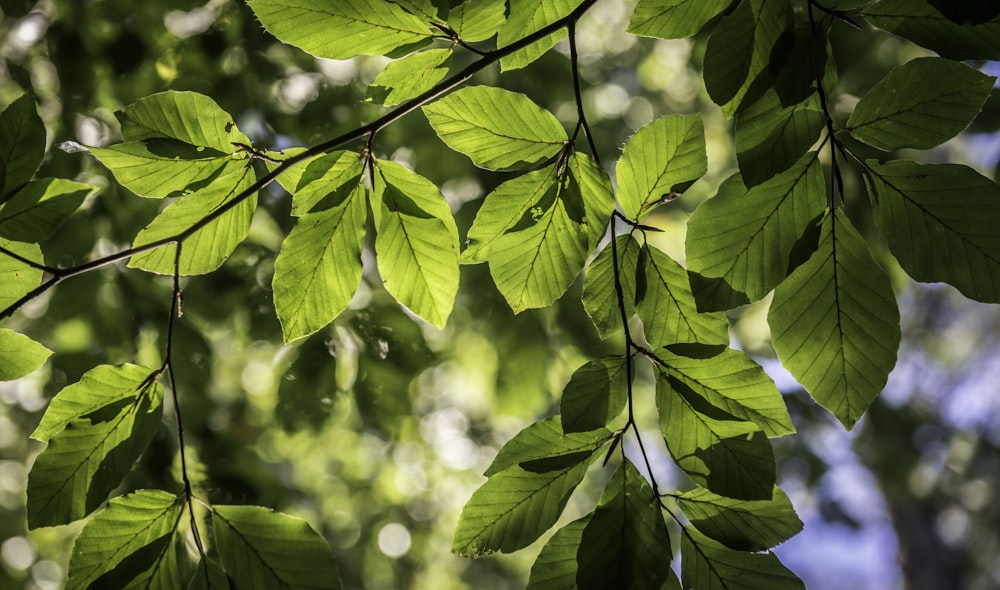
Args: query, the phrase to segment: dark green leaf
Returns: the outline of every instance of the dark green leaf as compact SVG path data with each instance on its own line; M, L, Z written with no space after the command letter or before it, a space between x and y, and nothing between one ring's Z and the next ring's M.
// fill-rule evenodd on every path
M497 41L498 48L505 47L523 38L568 15L580 4L582 0L510 0L507 22L500 29ZM501 60L501 71L505 71L522 68L533 62L566 36L566 29L560 30L525 48Z
M588 432L564 433L559 415L533 423L522 430L504 445L486 472L486 476L491 477L509 468L519 465L530 471L542 471L550 465L560 469L565 466L565 462L555 461L548 465L543 459L565 458L568 463L576 464L586 459L610 439L612 433L601 425Z
M489 169L530 169L555 155L567 140L566 132L554 115L538 106L525 95L494 87L474 86L460 89L443 98L423 107L424 114L440 138L453 149L469 156L477 166Z
M710 21L725 10L733 0L640 0L634 9L629 26L628 32L638 35L657 37L665 39L682 39L696 34Z
M682 580L685 588L693 588L699 590L805 590L805 585L777 559L773 553L749 553L733 551L699 533L692 526L684 527L681 538Z
M655 247L646 245L644 249L643 268L639 269L643 276L637 299L636 311L642 320L646 340L655 348L670 344L684 342L694 342L727 344L729 340L729 322L723 312L700 313L690 288L687 273L678 263Z
M576 590L577 558L577 552L583 531L589 520L589 515L562 527L548 540L540 552L531 569L527 586L527 590Z
M452 55L452 49L430 49L413 54L391 63L375 78L369 91L369 97L386 106L392 106L413 98L430 89L448 73L447 63Z
M605 427L621 413L627 400L629 375L626 369L625 358L616 356L590 361L577 369L563 391L561 402L562 428L566 433L577 432L586 432Z
M213 530L219 557L226 572L240 590L289 590L326 589L335 590L341 588L338 569L331 547L304 520L257 506L221 506L215 505L212 514Z
M111 587L107 583L116 572L120 574L115 587L180 588L177 569L176 557L169 554L176 551L173 538L182 514L182 504L177 496L160 490L139 490L111 500L106 508L89 519L75 542L69 566L66 590L87 590L95 581L104 581L94 587Z
M44 364L52 352L44 346L17 332L0 327L0 381L9 381L17 379L29 374Z
M335 2L320 0L248 0L249 5L265 29L283 42L293 45L317 57L333 59L346 59L359 55L386 55L397 49L428 40L433 36L428 22L396 5L382 0L342 0Z
M483 41L495 35L505 21L506 2L502 0L468 0L451 8L448 18L448 24L459 36L464 42L472 42Z
M200 561L196 566L194 574L192 578L187 586L186 590L235 590L231 579L227 576L222 567L216 560L212 559Z
M731 549L743 551L764 551L790 538L802 530L803 526L785 493L775 486L772 499L755 501L738 500L718 495L701 488L694 489L677 496L677 501L689 521L701 532Z
M602 338L607 338L622 329L622 319L620 311L613 264L615 248L609 243L586 269L582 302L586 311ZM639 260L639 244L630 234L616 237L619 266L619 273L626 318L631 318L635 313L637 265Z
M44 179L28 182L5 203L0 208L0 236L10 239L25 242L36 242L48 239L76 210L88 195L96 191L98 187L61 179Z
M32 96L24 94L9 105L0 115L0 203L31 179L41 163L45 153L46 137L45 128L39 116Z
M766 181L789 168L815 143L826 122L826 117L822 109L818 95L814 95L799 104L783 108L778 94L770 90L758 101L741 112L736 118L736 151L742 178L747 186L753 186Z
M881 0L864 9L862 14L874 25L935 51L943 57L958 60L983 59L1000 60L1000 21L995 17L984 22L958 23L941 12L925 0ZM990 5L992 2L957 2L948 4L956 10L965 10L964 5Z
M793 254L810 227L826 208L826 197L822 168L814 151L801 158L792 168L742 194L738 191L720 191L716 197L701 204L689 220L686 244L689 270L707 278L723 278L732 289L747 295L750 301L756 301L765 295L793 270Z
M668 578L672 553L667 532L656 497L648 483L631 462L626 460L607 484L600 503L583 532L577 554L578 567L577 584L580 590L616 588L659 590Z
M683 191L706 172L707 168L703 123L700 115L670 115L658 119L643 127L629 139L616 166L619 202L623 213L631 219L638 220L649 212L653 206L665 198L670 198Z
M995 229L1000 226L1000 186L966 166L949 164L923 165L907 161L879 162L867 161L871 174L867 176L875 207L876 222L888 241L890 249L906 272L917 281L930 282L942 281L953 285L969 298L991 303L1000 302L1000 235Z
M921 149L929 149L953 137L966 128L976 116L989 96L996 78L984 74L966 65L939 58L918 58L895 68L858 102L847 124L852 136L870 145L889 151L907 147ZM941 80L947 83L929 84L927 80Z
M4 309L14 303L41 283L43 275L42 271L27 264L21 260L6 253L9 252L23 259L42 264L43 258L40 247L36 244L8 241L0 236L0 293L0 309Z
M774 348L783 364L821 405L833 412L846 428L851 428L881 391L896 360L896 353L900 340L899 313L888 277L872 258L864 241L841 210L837 210L824 221L817 252L776 288L768 316Z

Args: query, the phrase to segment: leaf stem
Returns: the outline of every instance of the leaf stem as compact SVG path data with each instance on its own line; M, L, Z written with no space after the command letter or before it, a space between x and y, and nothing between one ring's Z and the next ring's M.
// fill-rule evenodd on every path
M575 101L577 109L578 121L576 129L574 132L573 138L574 142L578 133L582 129L586 138L593 157L597 164L601 166L601 161L590 129L586 117L582 97L579 75L579 59L576 41L576 25L575 21L571 21L567 26L570 49L570 57L573 87Z

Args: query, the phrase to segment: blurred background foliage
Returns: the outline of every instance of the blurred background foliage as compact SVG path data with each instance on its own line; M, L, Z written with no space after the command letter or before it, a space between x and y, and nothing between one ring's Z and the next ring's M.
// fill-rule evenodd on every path
M515 555L466 560L448 554L457 516L500 445L531 420L557 411L559 393L575 368L593 356L619 353L621 341L600 342L581 306L579 282L555 307L513 315L494 288L485 265L465 267L454 316L443 331L414 320L383 292L371 272L349 310L325 331L284 346L269 294L274 257L291 223L289 198L274 184L262 198L250 236L218 272L184 280L184 314L176 335L178 385L199 493L215 502L261 504L303 517L331 541L348 588L522 588L539 545ZM894 270L905 332L899 362L883 395L853 432L847 433L784 373L769 347L765 302L732 312L734 343L751 352L778 381L801 433L776 441L780 478L806 525L805 531L777 549L778 555L813 589L1000 588L1000 391L1000 317L996 307L970 302L946 285L914 285L883 250L883 264ZM317 142L376 118L384 108L366 101L367 87L388 60L372 58L317 60L266 35L244 3L229 0L3 0L0 10L0 109L28 90L36 95L51 145L40 175L71 178L103 187L44 249L49 264L69 265L126 247L162 204L121 190L91 156L56 149L63 140L105 146L119 137L113 112L141 97L167 89L198 91L215 99L259 147L278 149ZM24 506L27 470L40 445L28 439L49 398L96 364L132 361L158 366L170 300L169 280L119 266L74 279L27 306L5 326L25 332L56 352L48 364L29 378L0 385L0 588L61 588L75 526L25 532ZM611 167L621 145L637 128L663 114L701 112L706 119L710 172L681 199L658 210L647 222L662 229L656 244L682 261L685 218L735 167L730 125L708 99L699 74L706 36L675 42L625 35L631 1L601 0L580 24L578 35L587 110L605 167ZM380 133L374 145L380 156L404 162L442 187L464 234L480 201L505 176L476 169L466 157L448 151L417 112ZM837 25L832 38L840 76L832 105L845 120L853 103L892 66L927 52L893 37ZM570 125L575 119L565 41L528 70L504 74L490 68L472 81L525 92ZM996 93L968 133L918 157L930 161L964 160L996 179L1000 104ZM177 489L176 439L170 414L125 487ZM596 500L600 481L574 495L564 519L583 514ZM669 487L685 485L660 447L653 467ZM866 198L857 178L846 178L855 204ZM848 206L862 228L866 209ZM453 70L474 58L458 55ZM997 74L997 64L974 64ZM659 439L652 422L648 441Z

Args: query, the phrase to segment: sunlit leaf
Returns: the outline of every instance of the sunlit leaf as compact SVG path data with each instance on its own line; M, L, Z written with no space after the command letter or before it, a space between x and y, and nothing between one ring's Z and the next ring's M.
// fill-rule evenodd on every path
M18 300L40 284L43 276L42 271L26 263L25 260L41 264L44 260L40 247L36 244L9 241L0 236L0 309L4 309Z
M88 195L97 190L97 187L62 179L42 179L28 182L0 207L0 236L10 239L25 242L37 242L50 238L55 232L77 209Z
M690 287L687 273L684 268L656 247L647 245L643 248L642 267L637 271L642 274L638 279L636 311L642 320L645 338L654 348L680 342L699 342L709 344L729 342L729 322L723 312L700 313Z
M842 210L838 209L824 221L817 252L776 288L768 316L774 348L783 364L820 404L829 409L847 428L851 428L883 388L896 361L896 353L900 340L899 313L888 276L871 257L863 237L855 230Z
M28 94L24 94L9 105L0 115L0 203L31 179L41 163L45 153L46 137L45 128L38 114L33 97Z
M634 9L628 30L632 34L669 39L679 39L688 37L697 33L711 20L726 9L733 2L729 0L640 0Z
M320 0L248 0L248 4L266 30L282 41L297 47L317 57L333 59L346 59L359 55L385 55L397 49L431 39L432 33L429 23L399 6L382 0L339 0L335 2Z
M712 405L694 391L664 377L657 378L657 406L660 416L661 428L669 450L678 466L696 483L718 494L743 500L763 500L771 497L776 475L773 451L764 432L753 422L743 421Z
M626 460L616 471L607 485L597 508L583 532L577 555L578 564L577 583L580 590L598 590L615 587L659 590L668 578L672 554L665 524L661 515L657 499L648 483L631 462Z
M750 553L734 551L706 537L689 525L683 529L681 537L682 580L685 588L694 588L700 590L806 590L803 582L784 566L773 553Z
M467 0L451 8L448 17L448 24L459 36L463 40L467 42L474 42L483 41L494 36L506 20L506 0Z
M392 106L413 98L430 89L448 73L447 63L452 55L452 49L429 49L408 56L388 64L372 83L369 94L375 101L386 106Z
M523 38L568 15L580 4L582 0L510 0L507 21L500 30L497 40L498 48L505 47ZM501 70L506 71L522 68L533 62L566 36L566 29L560 29L535 43L501 60Z
M423 107L423 112L439 137L451 148L469 156L477 166L489 169L530 169L555 155L567 140L566 132L553 114L541 108L525 95L494 87L473 86L460 89L443 98Z
M391 2L400 6L410 13L415 15L426 21L436 20L438 16L438 10L432 0L388 0Z
M732 549L743 551L764 551L790 538L802 530L803 525L796 514L789 499L779 488L774 487L772 499L755 501L739 500L718 495L702 488L693 489L677 496L677 501L685 516L699 531Z
M658 119L641 128L625 145L622 155L616 166L619 202L623 213L631 219L638 220L651 210L651 206L670 194L682 192L705 173L707 169L703 122L700 115L669 115Z
M577 558L577 552L583 531L589 520L589 515L562 527L548 540L541 550L530 571L527 590L576 590Z
M250 590L292 590L325 589L336 590L341 588L338 569L332 550L325 540L311 528L306 521L258 506L226 506L214 505L212 515L213 531L220 560L226 572L238 588Z
M431 182L397 163L380 160L375 166L372 207L377 234L375 244L378 266L385 288L398 301L420 317L440 328L447 322L455 301L459 281L457 228L448 206L440 192Z
M29 473L27 499L28 524L32 528L65 524L84 517L105 501L149 443L159 423L162 412L162 390L158 383L149 379L150 371L127 365L120 367L102 367L99 375L117 386L129 387L124 396L120 389L108 396L106 391L93 392L98 381L81 382L62 391L60 397L70 392L70 399L59 406L60 411L39 437L42 425L33 436L48 439L48 445L37 458ZM62 429L50 434L48 430L52 423L65 425ZM74 417L67 414L70 408L80 410Z
M354 189L363 172L362 160L358 153L346 151L336 151L307 160L291 167L277 178L282 187L292 195L292 215L300 216L308 213L327 209L340 205ZM294 155L297 150L285 150L287 155ZM277 165L270 163L272 169ZM271 156L279 156L272 152Z
M947 58L958 60L983 59L1000 60L1000 19L995 17L983 22L957 23L925 0L882 0L871 4L862 11L866 19L876 26L928 48ZM948 5L960 12L967 5L974 10L978 7L993 7L991 2L949 2ZM946 3L937 2L940 6Z
M926 282L947 282L972 299L993 303L1000 302L1000 234L996 230L1000 223L1000 186L968 167L954 164L924 165L908 161L879 162L867 161L871 174L867 176L874 204L876 222L888 241L889 247L903 268L914 280Z
M766 181L789 168L815 143L826 122L826 117L822 109L818 95L814 95L803 102L783 108L777 92L770 91L758 101L741 112L736 119L736 151L742 178L747 186L753 186Z
M976 116L990 94L996 79L963 64L940 58L918 58L895 68L858 102L847 124L852 136L870 145L886 150L905 148L929 149L950 139L966 128ZM927 80L947 80L946 84L928 84Z
M590 361L577 369L564 389L561 400L561 412L563 429L566 433L577 432L585 432L605 427L623 411L627 398L629 377L624 357L609 357Z
M250 168L217 179L207 187L171 203L135 237L133 248L178 236L183 238L179 263L180 275L206 274L220 267L247 235L257 200L256 193L244 199L211 221L192 232L192 228L210 215L230 204L234 199L252 186L257 177ZM177 245L171 243L134 256L129 260L129 266L161 274L174 274Z
M196 565L194 574L185 590L229 590L232 586L232 580L227 576L220 563L214 559L207 559L200 562Z
M717 196L702 203L689 220L686 244L688 269L704 277L724 279L731 289L747 294L750 301L756 301L768 293L792 270L793 254L810 227L823 212L827 204L822 169L815 152L809 152L787 171L742 193L738 191L721 191Z
M138 142L161 138L171 138L192 146L201 146L229 154L235 149L233 142L250 144L249 138L237 129L232 117L211 98L195 92L166 91L143 98L122 109L117 115L121 124L122 139L126 142Z
M532 471L541 471L545 469L546 459L558 459L550 463L557 467L563 467L562 458L577 462L583 460L582 456L591 454L610 439L612 433L601 425L587 432L564 432L559 415L533 423L522 430L504 445L484 475L490 477L518 464Z
M22 334L5 328L0 328L0 381L9 381L18 379L34 371L47 361L52 351Z
M67 579L66 590L85 590L94 584L98 587L110 587L109 581L114 578L117 587L167 588L179 586L176 558L168 555L176 550L173 537L182 514L182 504L177 496L161 490L139 490L110 501L107 506L87 522L74 544ZM169 567L163 567L165 561L172 561Z
M591 263L586 270L582 300L585 309L602 338L607 338L622 329L622 320L613 263L615 248L609 243ZM630 234L616 237L619 266L619 276L626 319L631 318L635 313L636 274L639 255L639 244Z

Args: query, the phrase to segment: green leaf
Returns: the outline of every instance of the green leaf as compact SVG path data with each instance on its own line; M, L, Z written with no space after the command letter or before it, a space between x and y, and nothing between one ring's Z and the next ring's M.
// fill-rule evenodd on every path
M557 521L572 493L582 480L596 454L578 453L564 456L544 466L546 470L534 471L518 466L512 466L491 476L473 495L462 510L451 551L460 555L473 557L497 551L511 552L525 547L533 542Z
M430 181L394 162L380 161L375 164L372 208L377 232L375 243L378 266L385 288L396 300L427 321L442 328L447 321L455 301L459 281L457 228L448 206L440 192Z
M126 365L122 367L102 367L100 375L119 385L127 382L129 389L127 395L117 395L121 391L92 393L93 382L68 387L59 394L73 393L60 407L58 415L51 421L66 427L51 434L44 430L38 438L48 438L48 445L35 461L28 478L27 505L28 523L31 528L66 524L84 517L104 502L111 491L116 488L148 445L159 423L162 412L162 390L148 371ZM68 408L79 408L82 412L74 416L66 416ZM108 401L98 406L99 396ZM40 427L33 436L39 436Z
M925 0L882 0L868 6L862 12L866 19L876 26L934 51L944 57L956 60L966 60L981 59L1000 60L1000 19L994 18L985 22L971 23L956 23ZM993 4L988 2L949 3L957 10L962 10L965 5L978 7Z
M5 203L0 208L0 236L10 239L25 242L36 242L48 239L76 210L88 195L96 191L97 187L62 179L44 179L28 182Z
M362 269L361 255L367 218L367 204L362 183L358 182L345 201L333 208L305 215L299 219L285 240L275 261L272 287L275 307L286 343L305 336L320 329L334 319L348 306L361 281Z
M747 0L738 4L736 9L722 18L709 39L704 60L704 76L707 91L714 102L722 107L725 114L730 117L737 113L741 107L753 104L771 85L773 72L777 69L771 60L782 37L790 33L792 12L788 0Z
M821 106L818 95L814 94L803 102L783 108L778 94L772 90L767 93L758 101L741 112L736 118L736 151L742 178L747 186L753 186L766 181L789 168L815 143L826 122L826 117Z
M306 521L258 506L221 506L215 505L212 514L212 521L217 550L223 566L237 588L249 590L306 589L341 589L338 569L332 550L325 540L312 529Z
M368 96L384 106L392 106L413 98L430 89L447 75L448 69L447 63L452 55L452 49L429 49L408 56L388 64L372 83Z
M947 282L972 299L993 303L1000 302L1000 236L995 229L1000 226L1000 186L966 166L950 164L923 165L907 161L879 162L867 161L871 174L866 176L873 199L876 222L888 241L889 247L903 268L914 280L925 282Z
M656 351L658 356L667 365L658 369L675 390L689 390L736 418L753 422L761 429L768 438L775 438L795 432L783 398L774 383L761 367L743 352L726 347L707 347L695 345L693 352L679 347L673 347ZM700 351L709 354L695 354Z
M609 243L591 263L586 269L582 300L583 306L596 328L601 338L608 338L622 329L622 320L620 311L613 264L615 248ZM619 266L619 273L626 318L630 318L635 314L636 280L639 257L639 244L629 234L616 237Z
M292 195L292 215L299 216L340 206L353 192L364 170L361 158L357 153L348 151L337 151L310 159L292 166L276 178L280 185ZM296 154L300 149L285 151L285 157ZM269 167L273 170L278 165L270 162ZM279 155L271 153L272 157Z
M220 564L215 559L207 559L199 562L196 567L194 575L187 586L187 590L230 590L232 587L232 581L225 573Z
M803 525L796 514L789 499L779 488L775 486L772 499L755 501L738 500L718 495L700 487L678 495L676 499L686 518L701 532L731 549L742 551L764 551L790 538L802 530Z
M17 332L0 327L0 381L11 381L29 374L37 369L46 362L52 352L44 346Z
M474 86L460 89L422 108L425 115L439 137L451 148L469 156L478 167L496 170L531 169L558 153L568 139L565 130L553 114L541 108L525 95L494 87Z
M963 64L939 58L918 58L895 68L858 102L847 124L851 136L870 145L888 151L903 148L929 149L950 139L966 128L977 115L990 94L996 79ZM948 81L940 84L927 84L928 80Z
M742 194L738 191L720 191L717 196L702 203L689 220L686 244L688 269L704 277L723 279L730 288L747 295L751 302L762 298L793 270L793 254L810 227L826 208L826 197L822 168L814 151L801 158L792 168Z
M615 588L625 588L659 590L668 579L672 554L666 528L659 510L658 500L647 482L631 462L626 460L608 482L599 505L583 532L577 555L578 566L577 583L579 590Z
M179 261L179 271L182 276L208 273L220 267L247 235L258 198L253 194L189 235L184 235L196 224L210 214L226 206L237 196L252 186L256 180L255 175L249 167L235 173L216 179L212 184L169 205L138 234L133 242L133 248L178 236L184 236ZM133 256L129 262L129 266L161 274L174 274L177 245L171 243Z
M415 15L428 22L437 19L438 15L438 10L432 0L388 0L391 2L400 6L410 13Z
M123 142L138 142L161 138L171 138L192 146L201 146L225 153L235 151L234 143L250 144L249 138L237 129L231 115L219 107L215 101L207 96L193 92L166 91L143 98L122 109L117 115L121 125Z
M5 309L17 301L41 283L43 275L42 271L22 261L21 259L41 264L44 260L40 247L36 244L31 243L13 242L0 237L0 309ZM19 259L9 254L15 254Z
M640 0L634 9L627 32L637 35L656 37L664 39L681 39L695 35L709 22L732 4L732 0Z
M623 411L627 400L629 377L624 357L616 356L590 361L577 369L564 389L561 400L562 429L567 433L584 432L605 427Z
M499 31L497 47L502 48L514 43L570 14L583 0L510 0L507 22ZM506 71L523 68L533 62L567 35L564 28L501 60L501 71Z
M509 468L519 465L533 471L543 471L548 463L555 467L563 467L566 460L574 463L584 460L584 456L591 455L611 438L612 433L601 425L587 432L564 432L559 415L533 423L522 430L504 445L484 475L491 477ZM547 463L545 459L558 459Z
M690 525L683 529L681 537L682 579L685 588L695 588L699 590L805 590L805 585L779 561L773 553L745 553L731 550L701 534Z
M448 18L448 24L459 36L464 42L476 42L486 40L494 36L506 20L506 2L502 0L468 0L451 8Z
M248 0L248 4L266 30L282 41L297 47L317 57L333 59L346 59L359 55L387 55L395 50L429 40L432 36L429 23L395 4L379 0L342 0L335 2L320 0Z
M577 552L583 531L590 519L589 515L562 527L548 540L541 550L530 571L527 590L577 590L576 580L577 568Z
M863 237L856 231L844 213L838 209L824 220L817 252L776 288L768 317L774 348L785 367L819 403L831 411L847 428L851 428L882 390L895 363L900 339L899 312L887 274L871 257Z
M30 180L43 160L46 143L46 130L39 116L32 96L24 94L9 105L0 115L0 203Z
M647 342L655 348L670 344L684 342L718 343L725 344L729 342L729 321L723 312L700 313L690 287L686 270L667 255L655 247L647 245L643 247L641 274L639 282L636 311L643 322L644 334Z
M74 544L67 579L66 590L85 590L98 580L96 587L110 587L105 583L117 573L117 587L167 588L180 586L175 559L168 554L176 550L173 538L181 517L183 504L177 496L161 490L139 490L110 501L107 507L88 520ZM136 584L136 578L145 578L145 584ZM172 560L173 569L162 567Z
M720 495L745 500L762 500L771 498L776 475L773 452L764 432L755 423L739 420L709 403L690 389L682 386L675 380L664 379L661 371L661 378L657 378L657 405L662 429L668 449L679 467L696 483Z
M618 186L618 198L623 213L631 219L638 220L647 214L651 208L665 198L671 198L674 193L681 193L707 171L707 157L705 149L704 130L701 116L696 114L664 116L644 126L626 143L616 167Z

